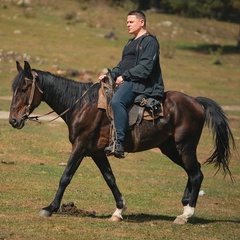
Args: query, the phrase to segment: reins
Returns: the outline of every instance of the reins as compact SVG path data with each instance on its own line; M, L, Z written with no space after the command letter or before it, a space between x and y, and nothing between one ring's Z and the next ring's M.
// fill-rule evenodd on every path
M38 90L43 94L43 92L40 88L36 81L36 79L38 76L38 75L34 70L33 72L32 70L33 80L26 78L24 79L27 80L31 80L32 82L32 87L29 100L28 103L26 115L27 115L27 120L34 121L35 121L40 124L43 123L38 119L44 117L51 114L56 111L53 110L45 114L41 115L33 116L29 116L29 110L33 100L34 96L35 89L37 85ZM84 92L82 96L73 103L73 105L65 110L60 114L59 114L54 118L46 122L52 122L61 117L72 109L87 93L96 83L98 82L94 83Z

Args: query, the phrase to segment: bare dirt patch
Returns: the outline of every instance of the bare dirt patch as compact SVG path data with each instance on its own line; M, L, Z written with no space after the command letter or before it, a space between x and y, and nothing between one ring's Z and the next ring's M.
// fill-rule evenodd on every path
M96 216L96 212L94 211L89 211L78 208L73 202L70 202L66 204L62 204L61 207L60 211L58 212L61 214L65 214L79 216L87 216L94 217Z

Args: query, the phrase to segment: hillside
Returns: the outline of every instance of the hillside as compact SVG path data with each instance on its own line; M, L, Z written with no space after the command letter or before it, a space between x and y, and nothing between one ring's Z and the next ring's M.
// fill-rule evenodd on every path
M34 68L54 72L59 69L64 71L70 69L81 72L87 70L91 72L92 81L97 81L98 73L105 67L113 67L120 59L122 47L131 36L127 34L125 21L128 9L121 9L111 8L102 4L91 5L85 4L81 5L75 1L64 1L33 1L29 7L24 7L5 1L0 1L0 75L1 87L0 96L10 95L10 83L16 74L15 61L21 61L28 60ZM161 45L161 62L166 90L177 90L195 96L201 95L209 97L222 104L236 105L240 104L238 95L240 70L240 57L235 48L239 25L233 23L219 22L207 19L187 19L176 16L147 12L148 30L158 37ZM0 102L2 107L7 104ZM73 77L78 81L78 77Z

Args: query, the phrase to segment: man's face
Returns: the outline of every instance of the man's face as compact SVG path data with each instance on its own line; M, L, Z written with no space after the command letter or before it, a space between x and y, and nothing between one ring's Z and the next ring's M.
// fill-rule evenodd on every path
M135 15L129 15L127 18L127 24L128 32L131 34L137 35L137 34L141 29L144 25L144 20L142 19L137 18Z

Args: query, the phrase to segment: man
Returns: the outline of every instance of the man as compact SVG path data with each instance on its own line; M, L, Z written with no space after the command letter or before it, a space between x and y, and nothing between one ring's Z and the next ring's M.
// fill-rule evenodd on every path
M122 54L122 58L118 65L112 69L111 74L116 83L117 89L113 96L111 104L113 112L114 122L116 133L115 146L111 145L104 149L107 154L114 154L115 157L120 158L124 158L124 144L125 136L128 126L128 108L133 104L136 97L143 94L144 96L154 98L161 102L163 98L164 91L164 87L159 60L159 44L156 38L146 30L146 17L143 12L136 10L128 13L127 20L127 24L128 32L134 35L134 38L130 39L124 48ZM102 81L104 79L105 75L101 75L98 80Z

